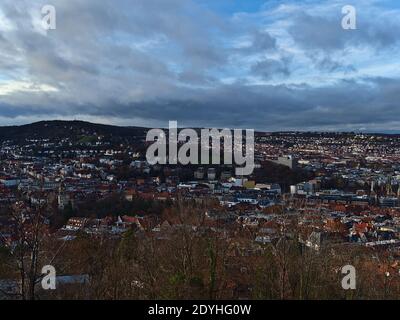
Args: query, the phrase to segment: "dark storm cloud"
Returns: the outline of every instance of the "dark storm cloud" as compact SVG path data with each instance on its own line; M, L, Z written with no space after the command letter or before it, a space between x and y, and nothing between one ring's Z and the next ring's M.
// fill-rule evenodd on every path
M289 65L290 61L287 59L278 60L272 59L267 59L259 61L251 67L251 69L253 73L261 76L266 79L269 79L274 77L275 76L289 76L290 74L290 69Z
M339 130L356 130L367 123L381 125L399 118L397 101L400 101L400 81L378 78L376 79L364 79L362 83L354 80L343 81L334 86L322 88L313 88L307 85L291 87L283 86L247 86L237 85L223 86L213 90L199 90L191 94L191 98L179 100L161 100L145 101L128 104L122 104L111 101L106 102L108 107L91 105L81 106L70 106L69 110L78 113L83 107L89 115L96 117L127 117L146 119L163 123L167 126L169 120L178 120L180 125L185 126L229 127L252 128L267 130L277 130L282 127L293 130L308 128L335 128ZM27 114L34 109L23 108L18 111L7 105L7 112L10 117L23 113Z

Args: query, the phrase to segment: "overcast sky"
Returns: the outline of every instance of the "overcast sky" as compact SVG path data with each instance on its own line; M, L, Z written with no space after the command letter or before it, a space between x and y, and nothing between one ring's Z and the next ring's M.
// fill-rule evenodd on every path
M179 126L246 128L268 130L295 130L400 131L400 2L380 0L334 1L180 0L0 0L0 125L20 124L53 119L77 119L121 125L137 125L150 127L167 126L169 120L177 120ZM57 11L57 28L46 32L41 25L41 7L46 4L54 5ZM354 5L357 11L357 30L344 30L341 25L343 5Z

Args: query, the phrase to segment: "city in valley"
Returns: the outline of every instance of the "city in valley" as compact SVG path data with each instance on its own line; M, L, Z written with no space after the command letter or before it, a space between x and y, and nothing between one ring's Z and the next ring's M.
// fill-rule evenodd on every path
M44 121L28 125L0 128L0 298L153 299L382 299L399 296L400 287L400 135L327 132L256 132L254 149L255 169L250 176L235 175L235 165L193 165L149 164L146 160L146 129L137 127L117 127L78 121ZM45 266L54 266L56 290L43 284ZM344 266L354 266L354 285L344 288Z

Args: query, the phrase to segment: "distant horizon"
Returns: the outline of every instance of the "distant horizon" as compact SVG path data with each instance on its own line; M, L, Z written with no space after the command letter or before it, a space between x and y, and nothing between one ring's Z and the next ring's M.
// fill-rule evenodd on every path
M27 123L6 125L0 125L0 128L15 127L19 127L32 125L40 123L51 122L78 122L87 123L95 125L103 125L117 127L128 128L130 127L135 128L150 129L155 128L168 129L168 124L165 126L154 127L148 126L126 125L120 125L107 123L95 122L79 119L45 119ZM346 134L351 133L355 134L382 135L400 135L400 131L384 131L380 132L370 131L332 131L316 130L312 131L308 130L277 130L271 131L259 129L255 130L256 133L320 133L318 134L327 133ZM178 129L191 128L195 129L210 128L223 129L227 127L218 127L196 126L192 127L186 126L179 126L178 122ZM252 129L250 128L239 128L229 127L226 129Z

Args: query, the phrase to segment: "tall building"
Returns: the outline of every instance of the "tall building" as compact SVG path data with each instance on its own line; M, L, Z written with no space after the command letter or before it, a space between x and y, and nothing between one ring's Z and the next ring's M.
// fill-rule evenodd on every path
M208 181L209 180L215 180L216 178L216 169L214 168L209 168L207 172Z
M194 173L194 178L200 180L204 179L205 171L203 167L199 167Z
M296 169L298 164L298 160L293 156L292 155L289 155L285 156L279 156L277 160L271 160L271 162L279 164L285 166L289 167L291 169Z
M62 181L59 187L58 198L57 197L58 203L58 207L61 211L62 210L71 202L70 196L67 194L64 183Z

